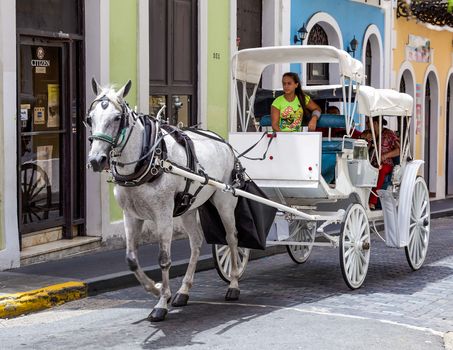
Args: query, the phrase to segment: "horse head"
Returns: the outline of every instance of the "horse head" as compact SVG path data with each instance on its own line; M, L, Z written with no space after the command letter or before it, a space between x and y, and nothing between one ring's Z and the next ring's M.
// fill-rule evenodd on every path
M130 80L121 88L117 92L112 88L102 88L93 77L92 82L92 87L96 97L89 109L86 123L91 130L91 135L88 139L92 142L88 158L89 166L96 172L100 172L109 167L110 157L110 153L124 141L124 136L128 127L130 110L124 99L130 90L131 84Z

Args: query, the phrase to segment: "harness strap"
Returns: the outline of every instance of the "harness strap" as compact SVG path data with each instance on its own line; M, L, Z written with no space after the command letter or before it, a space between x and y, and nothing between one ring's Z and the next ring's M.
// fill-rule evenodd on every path
M188 211L199 193L208 182L208 177L200 163L198 161L192 139L185 133L182 130L170 125L165 124L161 127L166 131L171 134L175 141L185 149L187 158L187 167L192 172L197 172L197 167L199 168L198 173L206 178L205 182L201 183L192 196L189 191L193 180L186 178L186 182L184 190L176 194L175 199L175 205L173 215L175 217L183 214Z

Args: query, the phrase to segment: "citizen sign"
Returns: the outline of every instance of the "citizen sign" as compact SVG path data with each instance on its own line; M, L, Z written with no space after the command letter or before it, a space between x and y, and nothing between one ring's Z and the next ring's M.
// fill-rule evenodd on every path
M33 59L35 60L31 60L31 66L36 67L49 67L50 65L50 60L41 60Z

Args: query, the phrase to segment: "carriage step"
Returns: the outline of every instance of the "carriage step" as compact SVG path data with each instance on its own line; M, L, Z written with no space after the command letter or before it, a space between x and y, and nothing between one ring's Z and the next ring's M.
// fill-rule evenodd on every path
M21 252L21 266L24 266L47 261L56 260L89 252L100 247L101 245L101 237L75 237L72 239L67 239L54 241L25 248Z

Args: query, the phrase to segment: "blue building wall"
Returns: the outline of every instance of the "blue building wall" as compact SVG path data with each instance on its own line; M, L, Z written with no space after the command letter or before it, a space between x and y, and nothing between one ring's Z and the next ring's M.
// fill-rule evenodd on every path
M385 46L384 19L384 10L374 6L367 5L349 0L291 0L291 23L290 25L291 43L293 43L293 37L302 24L307 24L311 16L318 12L325 12L334 18L337 22L340 28L343 40L343 49L346 49L354 35L359 42L358 48L355 54L355 58L361 60L364 35L367 29L370 24L374 24L379 28L384 48ZM299 65L292 65L290 69L295 69L300 71Z

